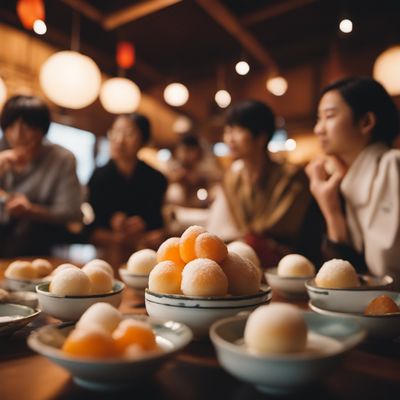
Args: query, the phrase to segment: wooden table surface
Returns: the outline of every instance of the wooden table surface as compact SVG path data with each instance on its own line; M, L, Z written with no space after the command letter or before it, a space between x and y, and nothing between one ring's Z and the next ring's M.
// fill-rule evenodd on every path
M211 342L193 342L178 356L166 364L152 377L129 391L108 393L89 391L78 386L73 382L68 372L27 348L26 339L31 331L49 323L56 323L56 320L42 314L29 325L10 336L0 337L0 400L88 399L127 399L144 400L148 399L169 400L206 400L219 399L250 400L274 398L259 392L249 384L240 381L225 372L219 365ZM353 350L336 370L322 381L291 396L279 398L286 399L319 399L323 400L356 399L400 399L400 341L398 337L397 341L381 343L365 343ZM130 313L145 313L143 298L135 295L131 289L127 288L124 293L120 311ZM305 308L306 302L296 302L300 307ZM274 296L273 301L282 300Z

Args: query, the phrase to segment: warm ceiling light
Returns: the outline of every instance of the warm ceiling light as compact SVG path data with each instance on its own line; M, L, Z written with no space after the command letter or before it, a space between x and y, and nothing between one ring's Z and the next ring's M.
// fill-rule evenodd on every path
M50 56L41 67L40 74L40 83L43 90L47 97L56 104L63 107L74 109L84 108L95 101L99 93L101 81L101 77L100 70L92 59L79 53L72 51L61 51Z
M224 90L220 90L216 92L215 96L215 100L217 104L220 108L226 108L231 102L231 96L228 91Z
M245 61L240 61L236 64L235 68L236 72L240 75L245 75L249 72L250 68L249 64Z
M344 19L340 21L339 26L340 31L344 33L348 33L352 32L353 28L353 24L351 20L349 19Z
M172 128L175 133L182 134L188 132L192 127L192 122L188 117L184 115L179 115L173 124Z
M269 91L276 96L281 96L286 93L288 86L286 79L280 76L279 76L267 80L266 86L268 90Z
M45 10L43 0L18 0L16 7L17 14L20 19L23 26L27 29L32 29L36 20L40 20L45 21Z
M135 111L138 107L141 99L141 93L139 87L131 80L124 78L111 78L103 83L100 92L100 100L103 106L108 112L116 114L130 113Z
M7 90L4 82L2 78L0 78L0 108L1 108L6 99L7 95Z
M164 93L164 99L166 103L172 106L182 106L188 101L189 95L188 89L183 84L179 83L171 83L165 88Z
M34 23L33 28L34 32L39 35L44 35L47 31L47 27L44 21L39 19L37 19Z
M399 71L400 61L400 46L395 46L388 49L379 55L374 64L373 71L373 77L382 84L389 93L389 94L393 96L400 95L400 75Z

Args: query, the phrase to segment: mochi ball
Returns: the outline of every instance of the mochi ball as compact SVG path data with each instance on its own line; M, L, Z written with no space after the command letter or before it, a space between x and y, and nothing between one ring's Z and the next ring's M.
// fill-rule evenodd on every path
M50 292L59 296L84 296L90 294L90 281L88 276L78 268L65 268L56 274L53 278L50 284L49 289Z
M297 353L305 349L307 341L307 327L302 312L296 307L292 305L283 303L271 303L273 304L258 307L249 317L246 324L244 334L244 341L250 352L262 355Z
M313 277L315 274L315 266L305 257L299 254L290 254L285 256L280 260L278 264L277 271L278 276L283 277Z
M38 277L43 277L48 275L52 273L53 267L52 265L48 260L39 258L32 261L32 266L36 271Z
M5 272L5 277L13 279L27 280L39 278L38 277L36 269L32 266L31 262L25 261L17 260L11 263L10 263Z
M122 320L122 316L120 312L115 308L109 304L102 302L98 302L89 307L82 315L77 323L76 327L80 329L90 329L94 326L98 326L111 334L117 327Z
M149 275L151 271L157 263L157 254L154 250L148 249L142 249L132 254L128 260L127 265L127 271L133 274L142 275Z
M60 265L53 270L52 275L55 275L62 271L66 269L79 269L78 267L70 263L65 263Z
M260 284L259 269L248 259L242 257L234 252L229 252L227 258L221 263L221 267L228 280L228 292L232 295L245 295L254 294L258 292L260 288Z
M214 260L203 258L199 258L191 261L192 262L187 263L182 272L182 278L181 289L183 294L191 296L223 296L227 294L228 290L228 281L227 277L220 266Z
M324 263L321 268L316 275L315 282L318 287L327 288L333 288L340 289L356 287L360 286L360 284L356 271L350 262L344 260L338 259L333 259Z
M98 266L93 265L91 266L86 266L85 270L81 270L88 276L90 283L90 294L100 294L107 293L111 291L113 286L113 277L105 270Z
M149 290L155 292L159 293L172 294L180 294L181 292L182 268L177 264L172 261L162 261L155 266L151 271L149 277Z
M112 266L107 262L103 260L99 259L94 259L87 263L82 269L84 272L85 270L85 268L89 268L94 266L102 269L110 275L111 275L112 279L114 276L114 272Z
M261 265L260 260L257 254L253 248L249 245L246 243L239 241L235 241L228 244L228 251L233 252L234 252L243 258L251 259L250 260L251 262L259 268L261 268Z

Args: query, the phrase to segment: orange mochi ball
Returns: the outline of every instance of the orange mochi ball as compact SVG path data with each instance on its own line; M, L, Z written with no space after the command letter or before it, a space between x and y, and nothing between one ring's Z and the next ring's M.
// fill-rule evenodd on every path
M48 260L39 258L32 261L32 266L36 271L38 277L43 277L48 275L52 273L53 267L52 265Z
M207 232L201 234L196 238L195 243L195 251L198 258L207 258L213 260L218 263L222 262L227 256L228 252L227 246L225 244L222 239L215 235Z
M156 338L154 333L150 325L146 322L132 319L126 319L120 322L120 323L113 333L112 336L116 344L117 349L120 353L124 353L129 346L134 345L138 346L145 351L149 351L153 350L157 348Z
M122 319L121 313L115 308L109 304L102 302L98 302L89 307L82 315L76 325L77 328L82 329L89 329L94 326L96 326L102 329L111 334L114 330L118 326Z
M34 279L38 278L37 272L30 262L26 261L17 260L11 263L10 263L5 272L5 277L13 279L22 279L20 280L29 279Z
M185 263L181 258L180 253L179 247L180 239L177 237L171 237L162 243L159 248L157 252L157 262L159 263L163 261L173 261L177 266L184 267Z
M182 278L181 289L183 294L191 296L223 296L227 294L228 288L228 281L227 277L220 266L214 260L203 258L199 258L187 263L182 272Z
M90 291L90 281L87 275L78 268L65 268L56 274L53 278L50 284L49 288L49 292L60 296L81 296L88 295Z
M182 268L175 263L171 261L162 261L155 266L152 270L149 275L149 290L155 292L159 293L172 294L177 294L181 293L180 287L181 287L182 272Z
M180 241L180 247L179 245L180 255L182 260L187 263L198 257L197 256L195 250L195 241L199 235L206 232L205 228L200 226L194 225L189 227L185 230L181 236Z
M77 329L73 330L65 341L62 347L62 351L72 356L90 358L111 358L119 355L114 341L111 334L95 327L87 329Z
M257 354L270 354L293 353L302 351L305 349L307 341L307 326L301 311L296 307L292 305L283 303L272 303L272 304L259 307L250 314L245 327L244 336L244 341L250 352Z
M85 269L82 268L82 270L88 277L90 281L90 294L100 294L107 293L111 291L113 286L113 277L107 272L103 269L97 266L93 265L91 266L85 266Z
M233 252L229 252L227 257L221 265L223 271L227 277L228 281L228 292L233 295L245 295L254 294L258 292L260 288L260 279L259 268L254 265L249 259L246 259Z
M356 287L360 286L360 284L356 271L350 262L344 260L338 259L331 259L323 264L316 276L315 282L318 287L327 288L333 288L340 289Z
M366 315L381 315L391 313L396 313L400 311L399 307L393 299L386 295L380 295L372 300L368 305L363 313Z
M112 266L107 262L103 260L99 259L93 259L85 265L82 269L84 272L86 268L89 268L94 266L99 268L110 274L113 279L114 275L114 272Z

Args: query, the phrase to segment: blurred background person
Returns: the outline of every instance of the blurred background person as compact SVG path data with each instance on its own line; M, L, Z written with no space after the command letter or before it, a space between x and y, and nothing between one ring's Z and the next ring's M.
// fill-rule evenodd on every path
M347 259L359 270L367 268L375 275L389 274L397 278L397 288L400 284L400 151L390 148L399 131L398 113L393 101L381 84L371 78L355 77L338 81L324 88L319 101L318 118L314 131L318 138L322 149L328 157L317 158L308 165L307 170L311 183L310 187L326 221L327 235L324 245L324 252L327 258L337 257Z
M224 141L229 148L232 156L235 160L225 174L221 188L212 207L208 225L208 229L228 240L243 239L256 250L264 267L275 266L283 255L293 252L299 253L309 258L318 266L320 260L319 247L322 231L322 219L308 189L308 182L303 170L296 166L287 163L279 164L271 160L267 150L267 146L275 130L275 118L271 109L264 103L254 100L244 100L231 106L227 112L224 134Z
M1 114L1 127L4 135L0 142L0 196L1 200L0 219L0 256L11 257L33 255L48 255L52 245L67 241L69 234L66 227L68 223L81 221L82 190L76 174L76 162L72 153L62 147L47 141L45 137L50 125L50 114L47 105L37 97L18 95L10 98L5 104Z
M126 261L130 254L137 249L146 247L157 248L164 238L164 224L162 216L162 206L167 184L166 178L158 171L137 158L138 152L149 140L151 134L150 123L146 116L137 113L118 116L108 133L110 144L111 159L105 166L96 168L88 184L89 194L89 200L94 212L95 220L89 227L90 239L94 244L105 251L104 255L111 263L118 264Z

